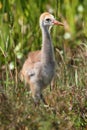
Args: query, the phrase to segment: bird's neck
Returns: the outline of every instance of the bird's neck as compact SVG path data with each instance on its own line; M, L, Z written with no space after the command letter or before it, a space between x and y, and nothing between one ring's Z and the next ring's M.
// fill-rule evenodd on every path
M43 64L47 64L53 62L54 62L55 58L54 60L54 52L52 43L50 33L47 27L43 27L42 30L42 45L41 56L41 60Z

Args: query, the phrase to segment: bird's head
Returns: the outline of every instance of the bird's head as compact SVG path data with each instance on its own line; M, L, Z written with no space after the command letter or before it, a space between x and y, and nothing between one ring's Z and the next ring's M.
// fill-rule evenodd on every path
M42 28L43 27L47 27L48 28L54 25L59 25L64 26L64 24L56 20L53 15L47 12L43 13L42 13L40 17L40 27Z

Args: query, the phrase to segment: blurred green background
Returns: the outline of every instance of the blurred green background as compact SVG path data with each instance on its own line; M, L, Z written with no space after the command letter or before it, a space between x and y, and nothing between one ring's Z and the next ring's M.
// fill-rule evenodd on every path
M3 130L62 130L87 130L87 0L0 0L0 129ZM44 12L49 12L53 14L56 19L64 23L65 27L53 27L51 34L54 46L55 53L57 65L57 72L54 84L52 91L48 88L44 93L47 100L51 107L52 108L46 108L42 105L38 108L35 109L33 105L33 101L31 101L31 97L28 89L24 87L25 85L19 81L19 73L22 66L29 52L36 50L41 49L41 43L42 39L41 32L39 25L39 15Z
M58 27L60 28L55 27L52 32L53 42L53 43L55 47L57 46L61 48L64 41L68 40L69 46L73 47L79 44L83 41L83 43L86 39L87 33L87 1L85 0L53 0L43 0L45 1L40 0L34 1L36 0L24 0L26 1L18 0L19 1L13 0L0 0L0 60L1 58L0 66L6 62L9 64L13 64L14 67L14 59L17 60L17 59L20 60L24 56L31 50L41 49L41 32L39 26L39 17L41 13L47 11L53 14L57 19L62 21L65 25L65 29Z

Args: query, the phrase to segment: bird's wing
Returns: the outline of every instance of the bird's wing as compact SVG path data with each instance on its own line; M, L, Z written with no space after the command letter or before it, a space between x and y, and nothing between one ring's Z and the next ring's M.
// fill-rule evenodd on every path
M34 72L35 64L39 62L40 62L41 58L41 51L37 51L29 53L28 57L24 64L20 73L20 78L23 82L23 80L27 81L28 78L28 81L30 77L34 75L35 75L35 70Z
M31 63L34 63L42 61L41 60L41 51L39 49L38 51L32 52L29 53L28 58Z

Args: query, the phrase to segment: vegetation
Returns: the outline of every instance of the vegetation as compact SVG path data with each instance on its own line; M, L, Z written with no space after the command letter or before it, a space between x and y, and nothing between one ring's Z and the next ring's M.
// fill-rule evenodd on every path
M26 1L18 0L0 0L0 130L60 130L87 130L87 59L87 0L36 0L38 1L32 0L24 0ZM53 86L50 91L50 86L44 91L44 95L46 100L51 107L44 107L43 103L41 102L40 106L35 108L32 100L30 91L28 86L27 88L19 79L19 73L22 66L27 56L30 51L37 50L41 48L41 32L39 26L39 17L41 13L47 11L49 11L58 19L64 23L65 27L54 27L51 34L52 36L54 47L57 65L55 81L54 80Z

